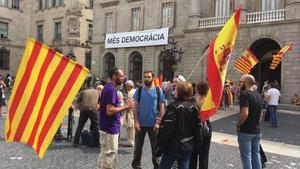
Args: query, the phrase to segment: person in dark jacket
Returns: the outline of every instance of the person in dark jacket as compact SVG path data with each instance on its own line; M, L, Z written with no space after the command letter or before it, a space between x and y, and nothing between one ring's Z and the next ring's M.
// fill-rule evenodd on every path
M189 169L197 169L197 165L199 160L199 169L208 169L209 153L210 146L212 133L212 127L210 122L208 118L207 120L203 121L202 122L202 126L201 131L202 141L200 145L194 148L191 157L189 167ZM206 81L201 81L195 85L195 92L196 90L195 97L196 101L199 108L201 108L203 102L208 92L209 88L208 82Z
M201 142L201 137L200 133L201 125L201 121L198 115L198 110L197 105L193 102L192 98L193 94L193 88L191 82L180 82L176 85L175 92L175 100L168 105L167 110L161 121L160 127L158 135L158 147L159 151L162 155L160 166L160 169L170 169L175 160L176 160L178 164L178 169L188 169L190 157L194 146L196 142Z

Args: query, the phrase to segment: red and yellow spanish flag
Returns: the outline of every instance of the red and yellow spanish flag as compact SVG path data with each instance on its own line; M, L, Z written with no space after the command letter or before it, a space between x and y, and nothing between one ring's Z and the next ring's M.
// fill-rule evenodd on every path
M162 85L163 77L164 76L160 75L154 79L152 83L153 83L154 86L162 88Z
M63 56L52 49L41 43L29 38L27 42L25 50L19 66L11 96L9 101L8 110L8 114L5 126L6 142L22 142L31 146L42 159L56 132L63 120L72 102L89 72L89 70L71 60Z
M273 55L273 59L271 65L270 64L270 69L275 70L276 68L280 63L287 51L292 50L292 45L294 44L288 44L288 45L283 47L276 55Z
M248 74L250 73L252 68L259 62L258 60L252 52L247 48L244 52L242 56L239 58L237 60L234 65L234 68L243 74Z
M203 104L201 108L201 118L203 121L206 120L214 114L215 114L220 104L222 96L223 87L225 80L227 69L228 64L232 51L235 41L237 35L240 17L241 7L240 7L227 22L222 29L211 43L208 50L207 71L207 77L209 85L209 89L207 97L205 99Z

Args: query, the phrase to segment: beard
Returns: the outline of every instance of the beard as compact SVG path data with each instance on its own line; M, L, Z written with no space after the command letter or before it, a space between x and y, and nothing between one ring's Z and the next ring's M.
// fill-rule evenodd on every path
M124 82L122 80L118 79L116 81L116 85L120 85Z
M245 91L246 90L246 86L244 85L242 85L240 89L240 91Z
M145 86L149 87L150 86L152 85L152 81L149 81L145 80L144 82Z

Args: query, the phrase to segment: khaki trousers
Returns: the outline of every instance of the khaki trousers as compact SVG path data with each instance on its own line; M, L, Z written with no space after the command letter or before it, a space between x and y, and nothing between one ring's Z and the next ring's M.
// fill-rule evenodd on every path
M127 141L128 145L134 146L134 142L135 142L134 138L135 134L135 129L132 125L132 127L127 128Z
M101 148L100 153L98 160L98 168L101 169L116 169L116 161L118 149L118 140L119 134L110 134L103 131L99 130L100 136L100 144Z

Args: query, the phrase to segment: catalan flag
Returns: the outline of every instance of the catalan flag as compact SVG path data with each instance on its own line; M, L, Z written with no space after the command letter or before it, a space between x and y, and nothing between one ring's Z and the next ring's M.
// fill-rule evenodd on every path
M162 88L162 86L163 76L161 75L157 77L152 81L154 82L152 82L154 86Z
M250 73L252 68L259 62L258 60L252 52L247 48L244 52L242 56L238 58L234 65L234 68L243 74L248 74Z
M290 44L286 46L285 46L275 55L273 55L273 59L271 65L270 64L270 69L275 70L276 68L280 63L287 51L292 50L292 45L294 44Z
M43 44L30 38L29 38L27 42L25 50L18 69L15 82L9 102L8 109L8 114L5 126L6 142L21 142L31 146L36 151L41 159L44 155L56 132L63 119L68 111L68 109L85 79L89 71L85 68L71 60L65 57Z
M222 97L223 87L225 80L228 64L232 51L235 41L237 35L240 17L241 7L240 7L227 22L222 29L211 43L208 50L207 71L207 77L209 85L209 89L207 97L206 97L202 106L200 115L202 120L206 120L214 114L217 110L219 106Z

